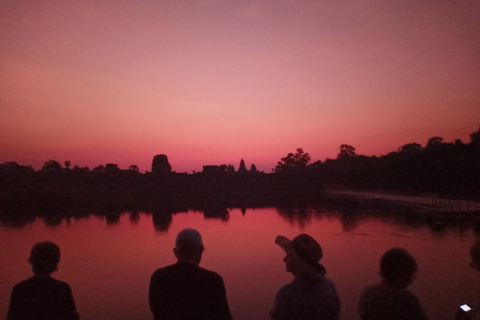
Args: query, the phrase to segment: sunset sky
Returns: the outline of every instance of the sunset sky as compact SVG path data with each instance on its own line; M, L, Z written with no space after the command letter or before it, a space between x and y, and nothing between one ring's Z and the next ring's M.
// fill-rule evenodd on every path
M167 154L173 170L180 172L201 171L203 165L233 164L237 170L241 157L249 168L253 162L259 170L270 172L280 158L300 147L310 154L313 161L336 157L341 143L355 146L357 154L381 156L407 143L416 142L424 146L429 138L440 135L448 143L457 138L469 143L469 134L477 130L480 122L480 1L476 0L266 0L262 1L218 0L88 0L76 1L0 0L0 162L13 161L39 169L49 159L92 168L101 164L116 163L124 170L134 163L143 172L150 169L154 154Z

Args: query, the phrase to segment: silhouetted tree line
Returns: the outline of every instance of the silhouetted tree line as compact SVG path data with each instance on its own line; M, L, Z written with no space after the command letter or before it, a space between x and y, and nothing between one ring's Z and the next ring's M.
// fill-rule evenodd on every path
M31 166L24 166L14 162L0 163L0 206L4 211L21 210L36 207L45 212L51 212L82 208L86 211L97 210L118 212L131 209L155 211L159 204L171 203L173 212L179 208L209 210L216 213L216 207L238 207L275 205L284 203L313 202L322 194L325 186L350 189L377 189L398 192L428 192L455 195L478 195L480 190L480 128L471 134L469 144L458 140L452 143L445 143L441 137L432 137L424 147L417 143L407 144L382 157L357 155L354 146L342 144L336 159L310 163L311 157L300 148L280 159L273 172L268 174L258 171L253 163L249 171L242 158L238 171L230 164L204 166L203 171L191 174L174 172L166 155L160 154L153 158L151 172L140 173L136 164L123 171L114 163L97 166L91 170L87 167L71 166L70 161L65 161L63 166L55 160L48 160L40 170L35 171Z
M445 143L442 138L437 136L430 138L424 148L419 143L410 143L402 146L396 151L380 157L372 156L357 155L354 146L342 144L336 159L329 159L310 163L310 156L300 148L294 153L290 153L279 161L274 170L277 175L292 176L306 175L310 181L328 187L344 189L380 190L391 192L414 193L433 193L442 195L478 197L480 193L480 128L471 134L469 144L457 139L452 143Z
M480 194L480 128L471 134L469 144L457 139L452 143L445 143L442 138L437 136L430 138L424 147L417 143L410 143L400 147L397 151L380 157L373 156L369 157L355 154L355 148L343 144L336 160L327 160L322 163L317 162L310 167L314 175L318 176L319 180L326 184L340 188L351 189L385 190L395 192L422 193L432 193L448 195L466 195L476 197Z
M137 165L131 165L127 170L122 170L115 164L99 165L91 170L86 167L71 166L70 162L66 161L63 166L55 160L48 160L40 170L35 171L31 166L23 166L13 162L0 163L0 209L4 212L12 212L27 211L33 208L48 215L68 211L86 212L100 210L104 212L112 212L111 217L118 216L121 212L131 210L153 212L159 207L165 208L167 202L169 211L197 209L207 213L207 215L220 217L224 207L239 206L266 206L290 199L303 199L312 198L317 192L320 185L307 174L284 175L266 174L257 170L254 163L248 171L242 158L238 171L231 165L218 165L204 166L203 172L191 174L173 172L166 155L159 154L153 158L151 172L140 173Z

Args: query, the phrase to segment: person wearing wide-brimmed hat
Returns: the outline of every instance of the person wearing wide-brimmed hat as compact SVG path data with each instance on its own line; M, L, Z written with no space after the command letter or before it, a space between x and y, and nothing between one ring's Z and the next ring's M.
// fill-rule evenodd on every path
M326 271L325 267L319 262L323 255L322 249L318 242L310 236L306 234L302 234L291 240L279 235L275 241L287 254L284 259L286 266L286 271L292 273L295 277L292 282L280 288L276 295L273 308L270 312L271 320L298 319L306 320L315 319L336 320L339 318L340 306L340 301L335 287L333 283L329 278L325 277Z

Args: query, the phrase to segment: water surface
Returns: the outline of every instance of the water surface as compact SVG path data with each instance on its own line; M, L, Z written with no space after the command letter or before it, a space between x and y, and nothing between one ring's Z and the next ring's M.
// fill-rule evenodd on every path
M324 251L323 263L327 269L327 274L336 284L342 302L341 319L358 319L356 306L361 289L366 285L378 281L378 261L383 252L394 246L404 247L416 257L419 267L417 279L410 289L420 300L431 319L452 319L458 305L465 302L474 303L480 290L480 275L469 267L468 250L476 236L471 225L436 223L428 224L409 219L393 219L365 213L351 217L335 210L320 210L311 208L282 210L270 207L255 209L230 209L218 218L207 218L200 212L191 211L175 214L159 226L159 216L146 213L122 213L119 218L107 221L104 217L91 216L87 218L63 220L52 226L39 219L18 228L0 227L0 242L2 257L0 264L0 318L5 318L11 290L16 283L32 275L27 259L31 248L38 241L50 240L56 242L62 250L62 258L58 270L53 276L71 285L78 310L83 320L112 319L118 320L152 319L147 300L150 275L158 268L175 262L172 250L176 234L185 227L196 228L203 234L206 249L200 266L216 271L223 276L232 313L237 320L267 319L276 291L293 277L285 271L283 260L284 253L273 241L278 234L292 238L301 233L308 233L318 240Z

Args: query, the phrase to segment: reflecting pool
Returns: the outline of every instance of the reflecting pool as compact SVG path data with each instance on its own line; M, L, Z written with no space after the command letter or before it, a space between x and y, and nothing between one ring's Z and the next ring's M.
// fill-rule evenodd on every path
M416 258L419 268L416 280L410 289L419 299L431 319L453 319L457 306L465 302L473 304L480 298L480 275L469 267L469 247L476 237L476 225L466 217L455 220L416 219L414 213L391 216L358 209L352 214L341 210L310 207L294 208L282 208L268 207L252 209L226 209L219 212L205 212L191 211L168 214L135 213L127 212L111 217L90 215L80 218L61 219L53 222L38 218L19 227L0 226L0 243L2 255L0 263L0 317L5 319L11 290L16 283L32 275L27 259L31 248L36 242L50 240L58 244L63 252L58 271L52 276L71 285L78 310L83 320L113 319L152 319L147 300L150 275L158 268L176 262L172 251L176 234L184 228L189 227L197 229L202 233L206 249L201 263L202 267L218 272L224 278L230 307L235 320L267 319L276 291L293 277L285 271L283 260L284 253L273 241L278 234L292 238L301 233L309 233L320 243L324 251L322 262L327 270L327 275L335 282L342 302L341 319L358 319L356 306L360 291L364 286L378 281L378 261L383 252L394 246L404 247Z

